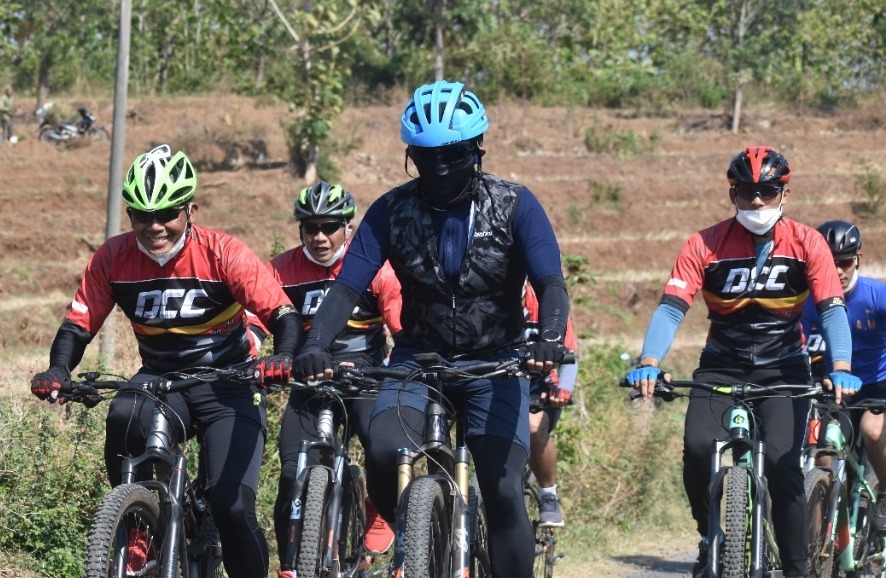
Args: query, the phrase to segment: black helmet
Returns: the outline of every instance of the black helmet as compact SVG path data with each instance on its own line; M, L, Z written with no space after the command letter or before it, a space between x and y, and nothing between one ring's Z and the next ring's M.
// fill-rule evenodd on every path
M786 158L769 146L757 146L747 148L738 153L731 161L727 170L727 179L732 186L741 183L756 183L787 184L790 179L790 170Z
M817 229L825 238L833 255L838 256L851 257L859 253L862 247L862 238L859 229L851 223L840 220L832 220L821 224Z
M301 190L297 196L294 205L294 215L297 220L319 217L339 217L349 221L356 215L356 204L353 196L340 185L320 181L315 184Z

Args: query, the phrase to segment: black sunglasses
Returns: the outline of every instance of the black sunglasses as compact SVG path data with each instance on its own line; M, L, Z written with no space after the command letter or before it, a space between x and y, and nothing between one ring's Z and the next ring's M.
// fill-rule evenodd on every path
M780 185L761 183L739 183L732 186L737 197L749 202L758 196L766 203L774 199L783 192L784 187Z
M129 208L128 213L132 220L140 224L150 224L154 221L163 224L167 223L178 218L180 212L187 207L183 206L174 207L153 211L145 211Z
M463 143L456 144L439 147L424 147L412 146L412 155L426 161L436 160L448 164L454 164L462 161L468 156L474 154L475 148L473 144Z
M842 269L846 269L853 265L857 261L857 256L853 256L853 257L837 259L835 260L835 264L837 268Z
M300 224L300 228L303 233L310 235L316 235L321 232L326 236L329 236L335 233L344 226L344 223L340 221L329 221L320 223L312 222L303 222Z

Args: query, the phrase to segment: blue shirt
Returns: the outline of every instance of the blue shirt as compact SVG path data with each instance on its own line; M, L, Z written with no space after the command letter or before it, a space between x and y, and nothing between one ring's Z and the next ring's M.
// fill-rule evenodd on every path
M867 385L886 381L886 284L872 278L859 276L855 288L845 298L852 340L852 373L861 379L862 383ZM804 306L802 323L804 333L807 337L807 349L812 356L826 352L824 341L820 336L821 322L814 305L808 299Z

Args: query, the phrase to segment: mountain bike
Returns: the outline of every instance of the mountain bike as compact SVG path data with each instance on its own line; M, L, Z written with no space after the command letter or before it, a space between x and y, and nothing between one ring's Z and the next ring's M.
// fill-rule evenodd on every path
M421 440L416 440L414 448L401 448L398 452L398 496L396 538L390 571L392 576L431 578L454 577L492 577L488 549L488 529L485 509L476 479L471 473L471 456L466 444L463 421L443 394L442 389L447 382L460 379L487 379L523 374L518 349L514 357L499 361L480 361L457 366L448 365L437 353L425 353L413 355L418 366L415 370L390 368L338 368L345 374L359 379L389 377L427 386L427 403ZM570 353L564 363L575 362ZM422 463L427 473L419 474Z
M168 393L183 391L196 385L222 380L254 383L253 372L246 365L224 369L194 368L187 374L180 372L169 373L144 383L135 383L121 379L103 380L100 372L88 372L77 375L84 381L74 381L62 388L59 395L92 408L103 399L100 390L133 391L154 399L156 403L144 453L124 460L122 467L123 480L101 502L91 525L84 562L85 578L123 578L127 576L144 576L170 578L223 578L224 574L219 536L205 497L200 466L195 480L189 476L186 444L174 440L173 425L177 417L163 401ZM136 469L143 464L153 465L154 478L146 481L136 481ZM130 548L131 541L138 544L138 552Z
M818 398L811 411L820 413L824 435L810 448L811 466L805 473L805 486L809 519L809 563L810 575L825 578L844 576L852 578L869 577L886 577L886 538L876 535L872 529L872 512L877 501L878 480L866 460L863 444L856 444L855 435L846 436L840 421L853 411L886 412L886 400L867 399L849 407L833 405L833 393L827 392ZM824 465L817 465L822 463L821 458L827 458Z
M352 435L344 400L365 395L373 386L342 378L313 384L290 382L289 388L311 392L311 402L319 401L321 405L317 415L317 440L302 440L298 457L297 479L294 483L286 556L283 569L295 569L297 576L313 576L335 578L358 575L366 556L363 539L366 522L364 499L366 493L364 476L360 467L349 463L349 441ZM317 464L306 465L311 454L318 456Z
M534 555L535 559L533 575L537 578L552 578L555 564L564 557L564 553L556 553L557 540L554 527L540 526L539 513L539 498L534 476L528 464L523 474L524 501L529 518L532 525L535 538L535 548ZM545 401L538 398L530 398L529 412L533 413L541 412L547 405Z
M690 381L672 381L666 384L661 378L655 386L654 396L669 401L686 394L676 392L678 388L694 389L733 399L729 410L728 435L712 440L712 478L709 486L710 510L709 516L707 576L723 578L772 577L781 576L781 563L771 517L771 500L764 471L765 455L765 444L757 438L756 420L754 401L777 396L808 398L821 394L821 388L803 384L761 386L753 384L713 384ZM724 458L729 459L731 453L731 465L724 465Z

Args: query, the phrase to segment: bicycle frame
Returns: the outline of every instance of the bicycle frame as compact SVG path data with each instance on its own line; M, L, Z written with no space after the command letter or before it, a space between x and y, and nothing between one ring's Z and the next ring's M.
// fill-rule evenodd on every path
M876 504L876 493L866 479L865 451L863 446L856 457L844 435L839 420L832 415L828 418L825 430L825 447L816 449L811 452L813 458L827 455L831 460L830 466L832 485L828 507L828 528L825 547L829 550L833 543L834 551L838 553L837 561L841 571L852 571L861 568L866 560L883 560L886 549L886 539L879 538L880 546L878 553L869 558L864 550L860 559L856 559L855 554L859 546L856 542L860 511L859 505L863 491L867 493L871 508ZM849 472L852 472L852 482L848 489L846 484Z
M124 459L122 469L123 483L137 483L150 490L157 492L166 508L167 524L162 549L160 564L160 578L175 578L178 564L177 555L171 557L168 553L189 552L188 564L191 576L199 576L199 561L189 550L182 546L185 541L183 528L187 515L195 513L185 506L188 501L196 507L202 502L194 495L189 496L190 500L186 499L186 494L194 491L187 470L188 459L181 450L181 444L174 443L169 419L158 406L153 409L151 430L147 438L145 451L141 455ZM146 461L154 465L155 479L137 482L135 475L137 467ZM167 482L156 479L166 475L170 476ZM174 548L175 543L180 545L179 549Z

